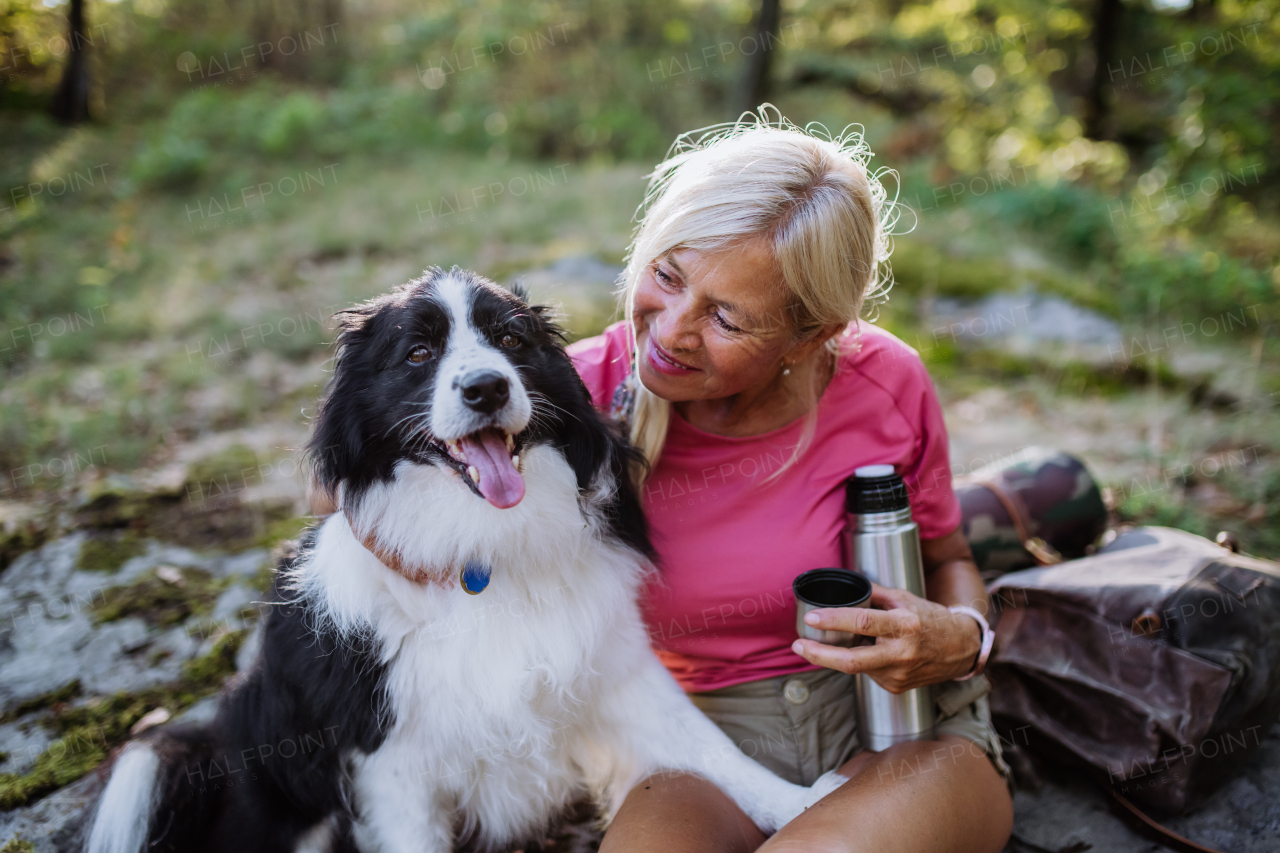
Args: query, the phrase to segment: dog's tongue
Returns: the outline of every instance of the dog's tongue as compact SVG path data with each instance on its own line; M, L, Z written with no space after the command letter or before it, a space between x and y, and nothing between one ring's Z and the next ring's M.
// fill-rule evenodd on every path
M486 428L476 433L469 434L460 440L468 462L476 467L480 477L478 487L482 495L494 506L503 509L517 505L525 494L525 484L522 476L515 468L507 451L503 433L495 428Z

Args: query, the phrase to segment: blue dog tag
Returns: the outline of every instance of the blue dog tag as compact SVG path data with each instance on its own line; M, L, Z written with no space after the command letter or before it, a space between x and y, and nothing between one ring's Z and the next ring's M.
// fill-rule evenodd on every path
M468 593L474 595L481 593L489 584L491 573L490 567L477 561L468 561L460 573L460 582L463 589Z

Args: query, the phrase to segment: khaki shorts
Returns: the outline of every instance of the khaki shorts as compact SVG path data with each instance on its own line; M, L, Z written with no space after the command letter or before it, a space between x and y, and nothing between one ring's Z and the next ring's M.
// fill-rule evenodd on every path
M854 676L826 668L734 685L714 691L689 694L691 700L736 743L744 753L789 782L809 786L823 773L836 769L862 750L855 717ZM992 725L987 697L991 686L983 675L961 682L950 681L933 686L937 717L936 735L959 735L987 755L1012 792L1012 774L1003 757L999 738ZM925 772L928 768L902 767L883 772ZM947 754L939 752L934 762L946 762Z

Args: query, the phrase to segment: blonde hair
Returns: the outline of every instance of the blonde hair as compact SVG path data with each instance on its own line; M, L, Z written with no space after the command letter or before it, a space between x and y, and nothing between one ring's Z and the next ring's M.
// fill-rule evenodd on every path
M652 262L673 249L718 250L747 239L762 238L768 242L790 293L787 308L794 341L803 341L827 325L841 323L847 327L823 344L834 360L851 331L856 340L857 320L865 305L883 298L892 284L888 261L900 205L889 198L880 178L893 170L868 171L867 164L873 155L865 143L862 125L850 125L835 138L818 122L799 128L782 117L774 106L765 104L733 121L682 134L651 174L647 194L636 213L637 225L618 293L628 323L633 366L640 359L633 329L636 285ZM630 436L651 469L665 444L671 404L645 388L633 372L634 407L630 419ZM811 440L816 424L816 404L821 388L809 388L811 403L801 438L791 458L765 480L773 479L798 459ZM636 469L636 482L643 482L648 470Z

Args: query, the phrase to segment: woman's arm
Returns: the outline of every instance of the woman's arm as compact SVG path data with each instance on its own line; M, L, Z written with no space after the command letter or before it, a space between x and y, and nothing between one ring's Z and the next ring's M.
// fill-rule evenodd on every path
M964 605L974 608L985 616L988 611L988 596L966 539L961 528L957 527L951 533L936 539L921 541L921 551L926 583L926 595L929 600L948 606ZM970 618L969 622L976 627L976 622Z
M806 620L817 627L878 637L877 644L846 649L798 639L792 649L814 664L850 673L864 672L893 694L959 677L973 670L981 644L981 632L974 618L950 612L947 607L965 604L985 614L987 595L960 527L945 536L920 542L926 578L926 600L899 589L890 589L873 584L872 604L881 610L862 608L831 608L812 611Z

